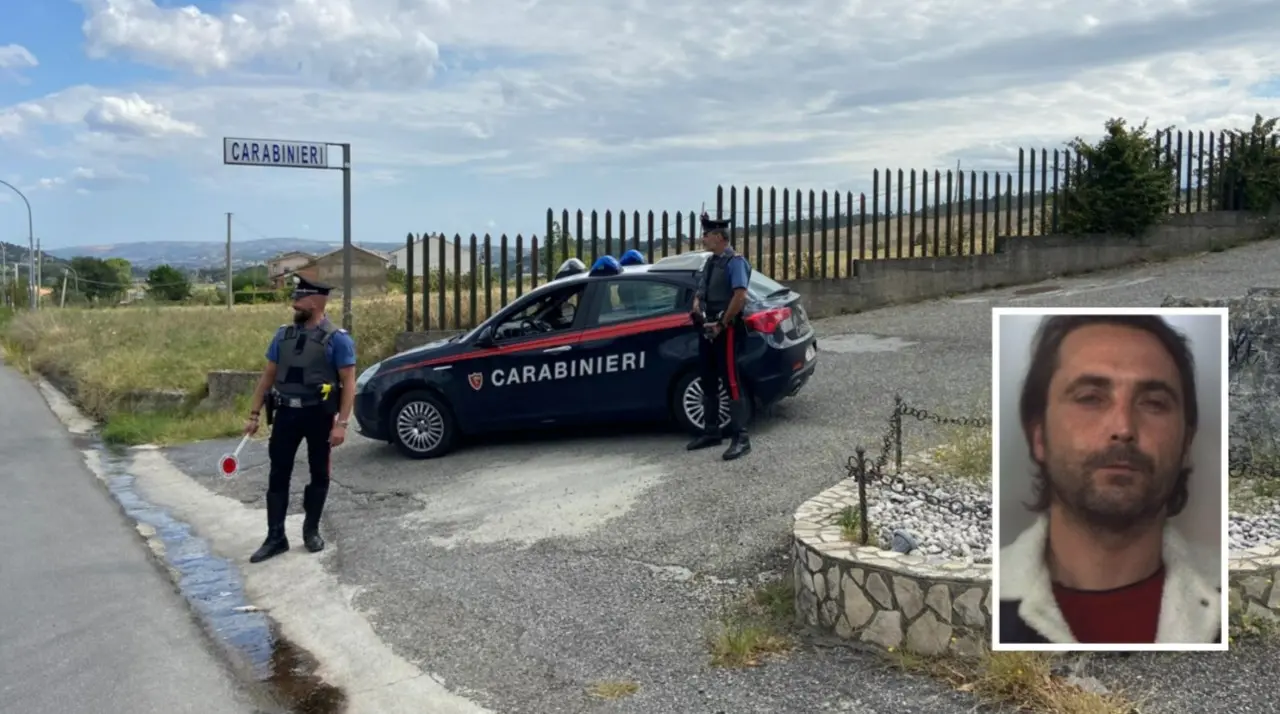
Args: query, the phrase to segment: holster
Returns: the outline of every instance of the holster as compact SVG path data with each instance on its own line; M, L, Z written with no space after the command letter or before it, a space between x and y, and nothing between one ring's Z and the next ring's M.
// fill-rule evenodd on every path
M276 410L278 406L278 396L273 389L266 395L263 406L265 414L265 419L268 426L273 425L275 417Z

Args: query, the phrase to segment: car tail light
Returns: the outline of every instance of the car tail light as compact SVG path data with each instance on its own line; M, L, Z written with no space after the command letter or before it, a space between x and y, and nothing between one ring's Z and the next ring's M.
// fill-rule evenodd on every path
M745 318L745 322L750 329L765 334L773 334L782 323L790 319L793 311L788 307L779 307L753 314Z

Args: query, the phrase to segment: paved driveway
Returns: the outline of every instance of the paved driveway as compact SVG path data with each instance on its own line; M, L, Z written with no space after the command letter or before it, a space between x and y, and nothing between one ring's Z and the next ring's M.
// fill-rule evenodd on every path
M845 475L841 466L856 444L877 445L896 391L914 405L947 414L985 414L989 397L990 307L1000 305L1156 306L1168 294L1227 296L1280 280L1280 242L1143 267L896 308L818 321L822 351L818 372L804 392L754 428L752 456L727 465L715 454L687 454L682 436L670 434L601 434L482 444L430 463L404 461L387 446L356 438L336 454L325 566L356 590L354 604L369 616L378 635L403 656L500 712L601 712L582 692L594 680L635 680L639 693L606 710L626 712L972 711L973 702L925 682L886 673L873 657L823 647L807 648L786 661L743 673L707 669L702 632L718 601L743 589L745 581L782 567L792 512L799 503ZM1162 711L1274 711L1266 689L1246 684L1253 670L1280 665L1274 650L1208 655L1177 661L1144 656L1106 662L1108 676L1154 690ZM211 488L260 507L266 474L259 466L231 483L213 479L213 461L227 446L216 442L165 450L171 460ZM909 432L920 444L938 438L919 424ZM250 466L265 460L265 448L255 445L245 457Z

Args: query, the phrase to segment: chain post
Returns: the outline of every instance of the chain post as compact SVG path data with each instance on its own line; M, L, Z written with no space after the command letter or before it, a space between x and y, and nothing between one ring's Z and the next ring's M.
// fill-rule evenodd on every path
M895 407L893 415L893 425L895 444L895 461L896 473L901 473L903 456L902 452L903 428L902 418L904 403L901 395L895 394Z
M860 533L862 546L868 545L869 541L868 518L868 507L866 491L867 475L867 470L865 450L859 445L856 450L856 456L860 522Z

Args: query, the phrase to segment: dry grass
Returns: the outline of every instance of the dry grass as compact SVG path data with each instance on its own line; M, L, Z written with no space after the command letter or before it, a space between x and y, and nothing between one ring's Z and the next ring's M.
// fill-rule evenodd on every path
M932 454L934 461L946 474L973 482L989 484L992 470L992 436L990 427L955 426L950 429L950 433L944 444L938 447Z
M205 387L208 372L215 370L259 370L263 366L265 349L276 328L290 320L290 307L280 304L238 306L231 310L221 307L148 307L51 309L17 314L4 326L2 336L15 364L74 385L77 404L92 418L107 422L103 436L125 443L167 443L235 434L242 425L243 409L221 412L195 413L186 408L170 414L124 414L121 406L129 394L158 390L179 390L198 396ZM404 329L405 306L403 295L354 301L353 330L357 344L359 369L393 354L395 336ZM461 308L464 325L470 320L470 307L466 300ZM330 305L335 320L339 320L340 304ZM494 295L495 310L501 298ZM452 316L451 300L446 306Z
M789 578L784 577L767 583L752 591L742 600L725 609L719 621L714 624L707 635L712 667L738 668L761 666L769 656L778 656L790 650L794 645L792 634L795 617L794 585Z
M639 684L632 681L621 680L617 681L604 681L596 682L588 687L587 692L593 698L604 700L617 700L635 694L639 689Z
M1140 705L1122 694L1090 692L1053 673L1054 654L1037 652L985 652L974 658L957 658L949 657L927 658L900 651L890 653L892 664L906 671L925 674L945 681L959 691L968 692L985 701L1014 707L1022 711L1049 714L1137 714Z

